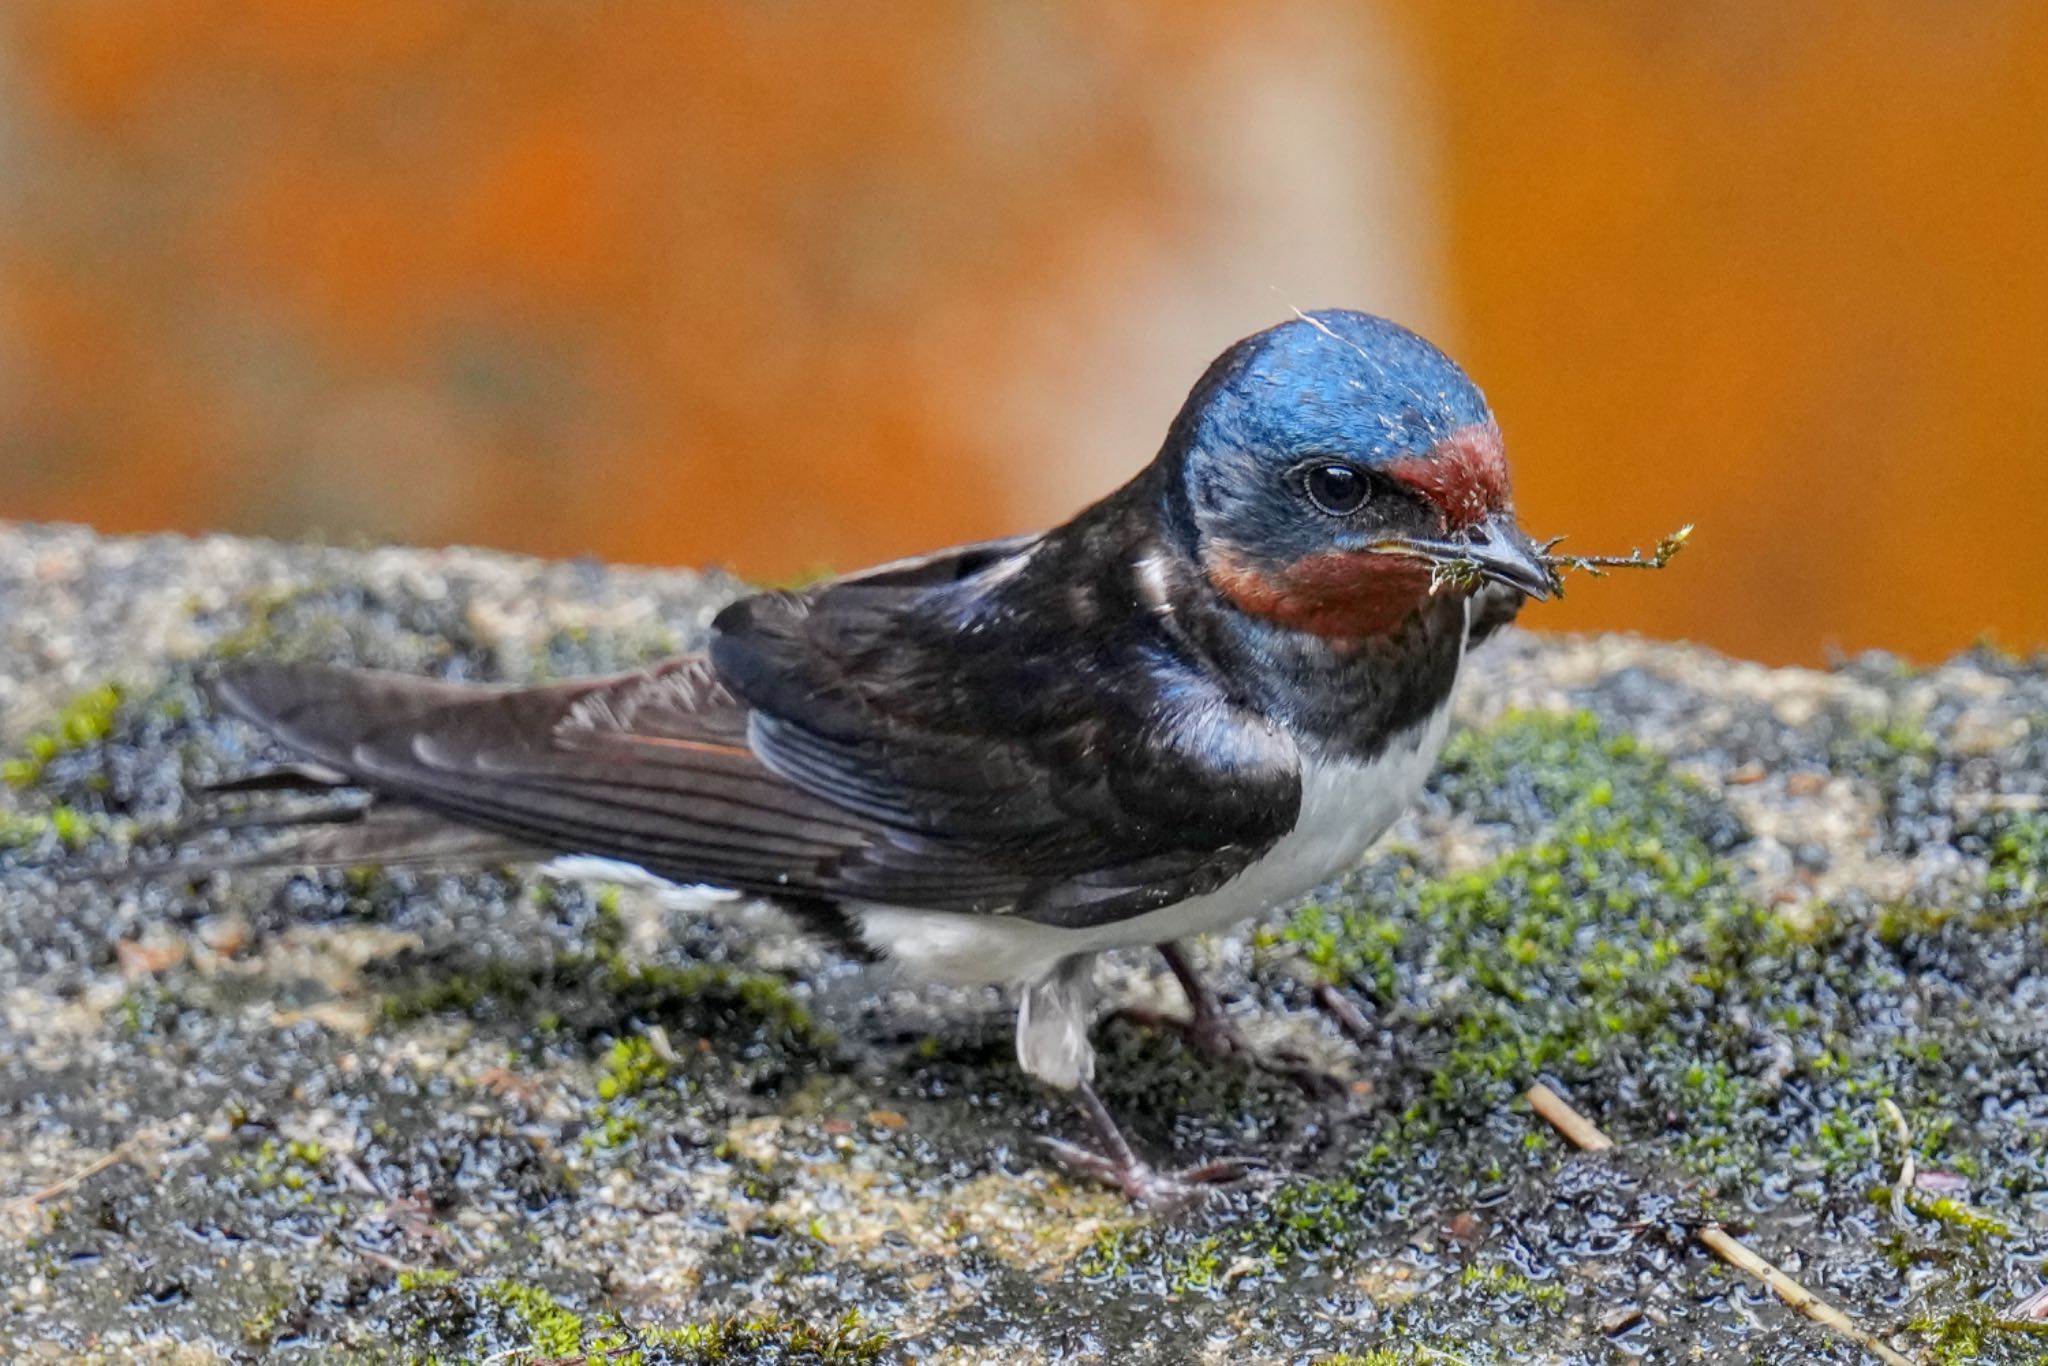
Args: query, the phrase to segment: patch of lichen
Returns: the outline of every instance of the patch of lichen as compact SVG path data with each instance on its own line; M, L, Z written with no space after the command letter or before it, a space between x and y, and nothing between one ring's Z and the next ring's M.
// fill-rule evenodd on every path
M1947 790L1954 777L1958 760L1945 753L1926 716L1897 702L1884 715L1839 718L1826 747L1828 765L1834 772L1854 776L1876 796L1880 813L1880 837L1887 848L1909 856L1929 844L1944 842L1956 834Z
M190 787L214 777L196 681L189 669L177 668L147 687L128 687L111 683L93 687L68 704L48 728L27 738L19 755L4 765L5 780L29 809L15 816L0 816L0 848L53 861L86 852L106 855L144 822L172 822L182 813Z
M110 823L101 817L79 811L70 805L58 803L39 814L13 814L0 811L0 852L75 852L86 847L94 840L112 833Z
M482 1359L512 1355L524 1360L583 1360L617 1366L745 1366L750 1363L774 1363L778 1366L870 1366L885 1359L891 1339L864 1326L857 1309L813 1321L791 1317L723 1317L680 1324L656 1322L610 1309L579 1310L539 1283L508 1278L470 1280L445 1271L401 1273L377 1317L409 1359Z
M542 882L534 894L553 914L582 924L579 943L553 955L519 959L412 961L396 969L412 982L389 992L382 1003L385 1021L398 1027L429 1016L455 1015L517 1031L523 1053L563 1057L594 1049L595 1071L581 1139L584 1152L602 1155L631 1147L653 1114L690 1101L706 1078L744 1079L750 1091L779 1089L784 1078L828 1065L837 1041L817 1025L786 979L721 963L647 961L627 954L616 892Z
M19 756L0 765L0 777L14 787L33 786L53 760L60 755L103 740L112 731L114 717L125 695L121 686L109 683L88 690L69 701L49 726L26 737Z
M49 725L24 739L16 756L0 762L0 783L33 796L42 809L23 812L0 809L0 866L17 861L58 859L71 856L121 832L125 823L110 817L107 798L114 778L91 763L90 757L101 749L131 703L128 691L110 682L87 690L70 700ZM68 784L59 779L76 771L80 780Z
M1997 906L2032 912L2048 907L2048 813L2032 812L2006 815L1987 821L1972 832L1972 842L1983 849L1988 867L1984 891L1987 899Z
M1193 1047L1177 1030L1113 1019L1098 1026L1094 1034L1101 1093L1121 1121L1142 1141L1158 1142L1191 1154L1231 1150L1251 1146L1263 1149L1285 1141L1316 1113L1314 1107L1292 1083L1265 1071L1212 1057ZM1002 1084L1030 1104L1041 1094L1035 1084L1015 1069L1013 1059L1000 1064Z
M210 651L215 659L232 660L247 657L359 665L459 677L492 677L497 661L492 648L479 635L463 604L451 595L393 595L357 582L306 585L254 596L237 609L242 623L223 635Z
M552 1032L621 1036L639 1023L673 1028L691 1038L714 1038L735 1050L757 1045L812 1051L828 1042L784 978L711 963L671 964L630 959L622 950L598 947L525 963L493 959L474 964L437 966L425 980L387 993L382 1008L387 1022L404 1023L431 1015L460 1014L481 1021L509 1021Z
M218 756L242 747L249 734L223 744L229 726L207 697L207 680L220 662L245 656L367 665L460 679L494 677L500 665L493 648L480 638L458 602L434 597L388 596L358 585L336 584L259 596L230 610L241 624L223 633L210 655L168 663L156 677L138 686L107 682L88 689L67 703L50 723L26 738L16 756L0 763L0 779L47 804L40 817L55 830L55 844L43 839L43 832L13 824L5 844L35 843L39 853L75 853L135 823L171 828L188 817L191 793L225 775Z
M1925 1338L1925 1360L1932 1366L1976 1366L1980 1363L2003 1361L2038 1366L2048 1363L2048 1323L2014 1321L2001 1318L1994 1309L1982 1303L1975 1303L1939 1317L1929 1315L1914 1319L1909 1329Z
M1532 1170L1557 1161L1557 1139L1517 1115L1520 1092L1539 1078L1563 1089L1685 1199L1794 1198L1829 1227L1868 1220L1866 1191L1894 1179L1900 1159L1878 1108L1887 1099L1902 1107L1921 1170L1945 1170L1975 1184L1967 1201L1911 1198L1919 1229L1899 1255L1925 1268L1931 1302L1958 1303L1995 1274L1996 1228L2020 1224L2048 1184L2040 1154L2025 1151L2024 1114L1974 1115L1961 1056L2020 1086L2038 1068L2019 1014L1993 1025L2048 964L2032 917L1813 909L1785 918L1757 903L1732 857L1746 837L1732 813L1653 752L1581 716L1518 716L1453 743L1438 790L1460 819L1505 827L1517 843L1484 868L1431 878L1411 855L1383 859L1344 894L1301 911L1276 938L1311 976L1354 996L1382 1033L1375 1080L1380 1108L1322 1168L1212 1208L1194 1223L1114 1228L1080 1260L1077 1272L1175 1292L1210 1292L1243 1279L1326 1271L1377 1245L1405 1210L1517 1178L1499 1143L1519 1138ZM2042 838L2032 821L2014 821L1985 833L1993 877L1984 901L2010 907L2039 896ZM1457 1290L1499 1316L1555 1314L1552 1294L1526 1295L1471 1262Z
M1430 881L1411 871L1393 886L1393 903L1350 900L1305 908L1283 933L1325 980L1360 993L1407 1034L1426 1069L1426 1090L1410 1099L1416 1117L1441 1121L1479 1117L1506 1104L1532 1080L1546 1075L1586 1082L1634 1065L1647 1045L1683 1042L1669 1021L1695 1016L1740 977L1743 966L1789 951L1788 934L1746 896L1720 853L1740 839L1740 827L1725 810L1630 739L1605 737L1591 716L1517 716L1490 733L1462 736L1449 750L1439 789L1462 816L1541 832L1483 868ZM1669 1069L1668 1099L1727 1112L1741 1108L1738 1080L1707 1062Z
M1316 1175L1299 1175L1217 1196L1194 1221L1115 1224L1105 1227L1075 1261L1076 1273L1086 1279L1124 1281L1170 1295L1218 1295L1242 1281L1290 1279L1344 1264L1350 1255L1376 1243L1388 1219L1397 1217L1414 1203L1394 1154L1398 1143L1411 1155L1428 1148L1434 1180L1453 1186L1468 1184L1474 1173L1437 1167L1438 1158L1459 1159L1415 1133L1399 1116L1383 1116L1371 1127L1379 1139L1350 1156L1338 1170Z

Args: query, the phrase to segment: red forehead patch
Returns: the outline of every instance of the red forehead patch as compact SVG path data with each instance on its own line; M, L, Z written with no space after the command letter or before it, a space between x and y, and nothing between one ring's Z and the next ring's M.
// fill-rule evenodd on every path
M1465 530L1510 507L1511 489L1501 435L1494 420L1463 426L1424 455L1406 458L1385 467L1387 473L1430 500L1442 511L1450 530Z

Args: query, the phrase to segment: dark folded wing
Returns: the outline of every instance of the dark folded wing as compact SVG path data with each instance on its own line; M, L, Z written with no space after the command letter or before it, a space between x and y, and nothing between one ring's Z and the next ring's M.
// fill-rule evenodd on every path
M321 666L253 664L227 671L216 688L223 703L300 752L378 794L549 851L590 853L635 862L667 877L767 890L816 881L816 872L869 838L871 831L768 774L744 744L745 714L711 678L704 660L684 657L641 674L513 691L458 688L403 676Z
M967 549L831 585L809 595L750 598L722 616L711 656L675 659L642 674L499 692L322 666L252 665L230 671L219 686L223 702L311 759L380 795L525 844L626 860L668 878L748 890L1086 923L1138 913L1219 885L1292 825L1299 794L1293 750L1277 733L1189 685L1169 696L1133 696L1080 679L1027 700L999 665L1047 649L1059 635L990 642L987 623L956 620L962 590L1029 544L1020 540ZM948 645L953 631L981 634L965 651Z
M1090 923L1167 905L1225 882L1292 827L1300 804L1296 747L1277 727L1233 704L1210 677L1175 653L1131 588L1129 569L1049 540L970 548L972 572L927 580L914 596L873 577L844 580L803 596L765 595L734 603L717 620L710 656L723 684L750 706L749 743L769 771L891 830L891 843L843 871L848 891L911 906L976 878L978 910L1004 909L1053 923Z

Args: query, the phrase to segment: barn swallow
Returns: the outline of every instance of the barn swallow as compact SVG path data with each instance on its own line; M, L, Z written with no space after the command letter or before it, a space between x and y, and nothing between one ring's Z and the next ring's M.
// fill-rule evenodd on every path
M1500 432L1478 387L1433 344L1380 317L1337 310L1302 315L1230 346L1195 384L1155 459L1126 484L1055 530L949 549L794 591L749 595L718 614L705 649L628 675L504 690L317 665L258 663L231 668L217 685L224 705L308 760L294 780L367 791L359 843L325 846L323 861L432 860L442 851L509 857L594 856L679 885L713 885L785 904L925 979L1017 987L1016 1052L1026 1073L1076 1097L1102 1146L1054 1144L1069 1163L1143 1200L1175 1196L1226 1167L1162 1174L1136 1156L1096 1093L1089 1032L1093 959L1110 948L1161 946L1209 1040L1235 1048L1217 1006L1175 945L1299 898L1353 866L1417 793L1440 751L1467 646L1558 586L1542 555L1517 525Z

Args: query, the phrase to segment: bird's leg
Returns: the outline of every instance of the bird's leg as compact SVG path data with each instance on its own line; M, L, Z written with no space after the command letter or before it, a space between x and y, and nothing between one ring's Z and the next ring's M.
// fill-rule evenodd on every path
M1182 1034L1189 1044L1212 1058L1240 1063L1282 1077L1313 1098L1330 1098L1349 1089L1342 1079L1291 1052L1267 1055L1253 1048L1228 1017L1220 1001L1196 971L1179 942L1169 941L1157 946L1184 993L1190 1010L1186 1020L1130 1007L1118 1012L1134 1023L1172 1029Z
M1241 1160L1220 1160L1164 1174L1138 1156L1092 1084L1084 1079L1074 1089L1074 1095L1098 1137L1100 1149L1092 1149L1050 1136L1042 1140L1064 1167L1120 1189L1134 1202L1155 1206L1172 1204L1188 1199L1207 1187L1239 1180L1251 1170L1251 1165Z
M1202 1051L1221 1059L1249 1057L1251 1053L1250 1044L1229 1020L1220 999L1196 971L1185 951L1177 941L1168 941L1158 946L1164 960L1183 991L1189 1006L1188 1035Z
M1042 1141L1068 1169L1123 1190L1130 1199L1143 1203L1167 1203L1186 1198L1204 1185L1236 1179L1249 1170L1243 1162L1216 1162L1172 1174L1160 1173L1137 1155L1092 1084L1096 1058L1088 1040L1088 1019L1093 997L1092 957L1076 956L1061 963L1051 974L1026 986L1020 998L1017 1025L1017 1048L1020 1065L1029 1074L1075 1097L1101 1144L1095 1149L1049 1137Z

